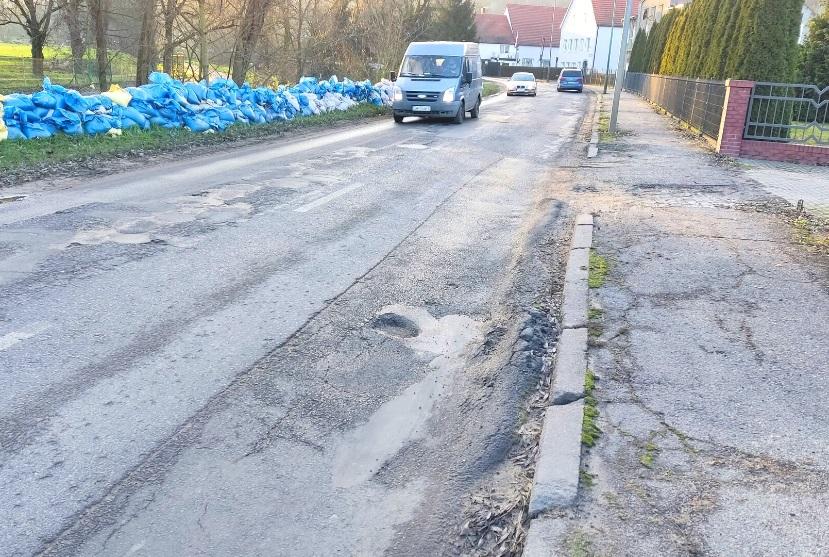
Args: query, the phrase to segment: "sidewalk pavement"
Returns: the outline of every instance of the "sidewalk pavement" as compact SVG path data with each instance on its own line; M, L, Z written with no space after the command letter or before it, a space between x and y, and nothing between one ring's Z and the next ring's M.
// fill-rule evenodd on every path
M829 168L824 167L758 160L741 159L740 163L744 166L746 174L757 182L770 193L781 197L793 205L797 205L799 200L803 200L805 210L822 219L829 221Z
M591 291L591 342L588 364L598 378L596 385L601 435L594 448L584 449L578 501L574 509L548 515L531 543L537 548L541 539L548 555L667 556L704 555L829 555L829 522L824 515L829 503L829 438L829 267L826 256L814 254L794 241L794 230L780 214L788 205L754 180L779 170L752 170L714 157L706 147L677 129L640 99L623 94L619 127L626 133L600 145L600 154L577 168L559 170L555 194L571 203L575 210L596 212L594 249L610 261L610 272L604 285Z

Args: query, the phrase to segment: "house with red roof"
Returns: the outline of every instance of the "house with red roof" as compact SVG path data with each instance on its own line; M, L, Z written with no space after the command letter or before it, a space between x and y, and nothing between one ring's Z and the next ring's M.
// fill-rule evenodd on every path
M506 64L539 67L553 66L557 65L561 23L566 12L566 0L560 0L561 6L528 5L508 3L503 14L493 14L482 12L476 16L476 26L478 34L481 57L485 60L497 60Z
M607 70L609 58L611 71L615 69L618 62L626 0L573 0L562 21L560 40L560 63L561 67L584 68L589 72L603 72ZM633 1L632 19L637 17L640 1Z
M476 15L475 20L481 60L495 60L505 63L516 63L516 50L515 39L512 33L508 17L504 14L487 13L483 12Z

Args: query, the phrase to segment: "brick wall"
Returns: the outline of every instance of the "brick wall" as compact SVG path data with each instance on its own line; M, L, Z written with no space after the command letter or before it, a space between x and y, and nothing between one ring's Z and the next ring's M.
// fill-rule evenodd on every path
M743 139L749 105L754 82L743 80L727 80L726 85L726 94L717 147L717 152L730 156L799 163L829 165L829 146L807 145L770 141L763 141Z
M736 157L741 156L741 148L748 109L751 98L751 93L754 85L754 81L738 80L726 80L726 93L717 146L717 151L725 155Z
M806 145L768 141L742 140L740 152L740 156L748 158L819 165L829 165L829 147L814 145Z

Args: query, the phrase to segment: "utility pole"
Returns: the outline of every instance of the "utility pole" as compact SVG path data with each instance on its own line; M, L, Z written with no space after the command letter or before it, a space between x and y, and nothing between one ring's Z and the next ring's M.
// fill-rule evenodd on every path
M611 30L609 44L608 48L606 69L604 79L603 94L607 94L608 88L609 73L613 41L615 25L616 0L613 0L612 8L611 23Z
M617 130L617 124L619 105L621 92L624 85L626 69L627 53L627 46L630 28L630 21L632 10L632 4L633 0L627 0L623 25L623 29L620 47L619 59L616 76L611 114L609 127L609 131L614 134Z

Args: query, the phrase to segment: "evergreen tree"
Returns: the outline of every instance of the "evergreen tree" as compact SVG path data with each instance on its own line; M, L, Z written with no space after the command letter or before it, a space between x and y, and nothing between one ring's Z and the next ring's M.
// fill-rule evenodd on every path
M810 23L808 34L803 46L799 69L800 79L805 83L814 84L821 88L829 86L829 1L827 1L823 14L815 17Z
M647 71L647 49L648 35L643 29L639 29L637 33L632 47L628 71L640 73Z
M442 0L437 7L431 35L434 40L457 41L464 41L477 42L477 31L475 25L475 14L476 8L474 0Z
M680 66L680 73L685 76L700 77L705 60L705 55L710 47L716 22L720 0L697 0L686 8L693 12L693 19L689 24L686 35L688 41L685 55Z
M684 9L679 11L675 21L669 31L660 63L658 67L658 73L665 75L678 75L678 61L681 51L685 46L683 42L685 29L688 19L688 12Z
M734 79L750 79L760 81L786 82L794 78L798 56L797 40L799 33L803 0L743 0L736 29L736 47L730 49L727 63L728 77Z
M701 66L697 74L700 78L713 79L726 79L725 68L726 62L740 11L741 0L721 0L711 33L711 41L701 60Z
M647 50L647 73L659 73L661 62L668 37L676 20L678 12L677 10L670 10L652 27L648 37Z

